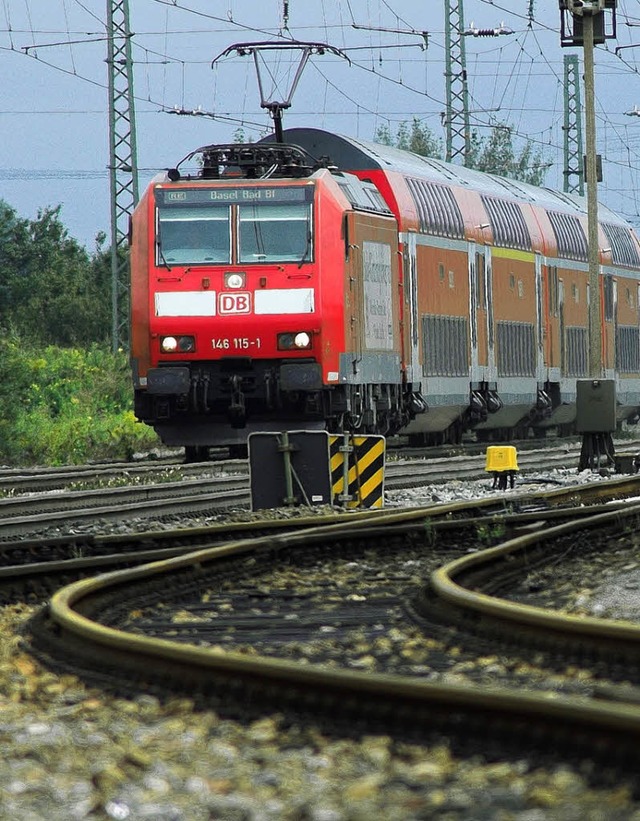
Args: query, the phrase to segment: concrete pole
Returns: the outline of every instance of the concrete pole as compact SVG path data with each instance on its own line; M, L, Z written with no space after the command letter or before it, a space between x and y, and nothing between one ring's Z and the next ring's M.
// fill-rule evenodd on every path
M589 328L589 377L597 379L602 378L603 372L602 345L602 330L599 269L600 257L598 233L598 204L597 185L596 134L594 78L594 17L586 13L583 18L585 106L587 200L588 238L589 291L590 295L588 324Z

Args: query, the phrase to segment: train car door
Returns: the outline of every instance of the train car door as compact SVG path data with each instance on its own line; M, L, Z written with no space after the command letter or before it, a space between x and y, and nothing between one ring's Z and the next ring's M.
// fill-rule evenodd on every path
M354 369L362 354L361 343L360 321L362 298L362 266L361 249L356 242L356 230L355 213L351 212L346 215L344 226L345 236L345 320L346 324L345 331L346 350L354 357Z
M565 335L564 300L564 279L558 278L557 298L559 327L560 357L561 376L567 376L568 365L567 360L566 340Z
M561 348L562 344L559 315L559 290L558 267L547 259L546 270L547 303L546 305L547 323L545 345L545 355L547 367L549 371L549 381L558 382L561 374L562 360Z
M603 278L603 304L604 311L603 344L604 348L603 353L603 365L605 370L614 370L616 359L616 349L618 308L617 299L617 282L612 275L605 275Z
M493 300L492 254L490 246L484 245L484 268L483 273L485 285L486 303L486 309L485 313L486 317L487 357L487 372L486 381L494 382L497 381L497 372L495 352L495 336L494 323Z
M349 362L348 373L343 375L350 381L357 382L398 384L400 376L401 348L400 325L398 237L397 222L389 217L353 211L347 214L346 222L345 247L345 338L348 345L347 358Z
M420 327L418 306L416 233L407 233L404 239L404 251L403 258L404 262L405 312L405 355L407 370L407 381L415 385L421 382L422 374L419 366L420 360L419 348L420 344Z
M544 321L543 298L543 282L542 278L543 270L543 259L540 253L536 251L535 258L535 286L536 308L536 376L539 384L544 383L546 377L545 368L544 343Z
M469 280L470 302L470 317L472 344L472 381L484 381L488 379L487 370L489 363L489 328L490 304L487 272L490 268L490 248L471 242L469 246Z
M478 287L476 249L476 242L470 242L468 246L468 269L469 287L470 349L471 357L470 361L471 367L470 378L472 383L476 384L482 381L480 373L478 347Z

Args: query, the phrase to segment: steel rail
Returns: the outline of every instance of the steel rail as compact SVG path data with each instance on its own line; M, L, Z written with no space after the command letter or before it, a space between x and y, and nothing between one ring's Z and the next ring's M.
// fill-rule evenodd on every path
M556 613L543 608L511 601L465 587L474 568L480 568L487 572L499 573L498 565L504 560L519 556L524 564L527 560L527 552L552 542L562 536L591 529L601 529L612 525L618 527L627 520L640 517L640 504L626 505L625 507L549 528L541 532L518 537L495 547L459 558L436 570L430 578L430 586L433 592L457 608L497 620L503 624L522 624L547 634L591 641L596 640L604 643L609 652L625 653L640 658L640 626L626 621Z
M589 729L615 735L635 761L640 753L640 710L632 705L553 695L515 692L509 689L461 685L446 685L412 680L404 677L328 669L310 664L300 665L288 661L246 656L241 654L135 635L92 620L91 613L103 598L155 577L167 577L195 567L204 575L219 560L260 551L276 551L280 548L325 543L332 528L335 536L347 538L359 529L370 528L379 534L386 526L411 519L418 525L432 511L413 511L409 513L378 515L373 522L343 523L326 528L314 528L297 533L244 541L101 576L72 584L55 593L49 605L49 615L58 631L94 648L100 656L143 674L151 675L152 670L178 681L188 681L205 690L217 679L247 682L260 687L293 688L300 697L308 690L314 703L330 696L357 704L369 698L384 715L397 713L417 722L433 720L433 712L461 711L468 715L489 714L505 722L544 724L550 732L578 733Z
M0 493L11 494L35 493L63 489L71 485L113 480L151 477L155 474L174 472L191 481L197 481L203 472L228 473L241 477L248 476L249 466L247 460L231 460L184 464L176 461L155 461L147 464L133 463L113 463L102 465L87 465L46 468L0 468ZM450 477L461 475L467 478L471 475L481 478L486 475L484 454L458 452L434 456L427 450L410 450L411 456L404 456L406 452L388 446L386 469L389 477L399 479L407 473L421 476L428 480L431 473L435 476L435 481L442 481L442 474L447 478L447 467ZM518 451L518 459L522 468L527 470L547 468L553 466L569 467L574 460L577 467L579 453L578 446L557 444L550 448L537 447Z
M249 496L247 491L229 489L215 493L203 493L199 495L171 497L167 498L162 496L154 500L127 504L112 504L102 506L66 509L23 516L0 519L0 539L32 532L38 528L49 527L72 521L103 519L108 520L123 520L128 518L171 517L187 510L191 512L209 512L234 505L242 505L247 503Z
M96 572L104 568L110 569L143 564L217 546L241 538L263 539L271 530L271 535L317 527L329 528L344 523L344 514L332 516L236 524L229 526L218 525L169 531L149 531L127 535L95 536L86 542L84 549L90 554L40 561L34 560L0 566L0 600L3 585L10 581L27 583L43 577L54 586L49 589L54 590L56 577L80 575ZM503 514L497 519L495 514L477 515L467 518L451 518L452 514L465 512L459 502L457 507L441 505L428 511L433 511L429 517L429 527L433 534L470 527L493 527L498 522L510 530L541 526L542 519L546 522L569 515L565 508L524 513ZM364 511L350 513L351 520L375 525L375 518L380 516L380 511ZM413 527L414 513L386 527ZM571 513L579 518L592 515L587 507ZM10 544L10 553L20 548L21 542ZM626 502L611 503L613 508L622 507ZM37 551L37 544L28 546L30 553ZM257 531L256 536L247 536L251 530ZM42 545L46 548L50 545L45 538ZM169 546L176 541L181 541L180 546ZM64 544L64 539L57 538L56 543Z
M121 510L123 518L126 512L135 515L136 509L153 513L161 506L179 508L185 505L187 494L194 497L201 495L207 503L215 498L208 495L219 489L237 493L236 503L246 502L250 499L246 474L212 477L183 481L94 490L76 491L25 497L20 496L0 500L0 535L4 534L6 523L19 518L10 511L34 508L38 511L32 516L35 523L46 521L45 514L50 518L59 511L73 510L85 517L92 514L88 500L101 501L93 508L95 516L109 516ZM454 465L451 460L446 460L439 475L440 468L430 464L389 465L387 487L391 489L407 487L414 487L422 481L443 481L445 477L456 478L475 476L490 478L484 469L467 465ZM640 494L640 477L636 475L592 483L592 489L586 493L593 496L606 495L609 491L601 486L617 483L623 493L626 487L635 487ZM557 489L557 499L567 498L575 492L575 485ZM548 453L539 457L548 466L550 457ZM105 498L116 499L117 509L113 509L113 501L103 502ZM503 498L512 500L518 494L507 494Z
M328 528L342 524L347 517L351 522L365 523L385 516L387 523L413 522L416 516L428 516L429 528L461 527L464 523L460 518L470 511L471 516L466 523L475 527L494 526L498 520L510 529L541 526L541 520L547 524L554 519L567 518L566 503L585 503L606 493L622 496L637 489L638 479L603 482L595 486L585 485L528 495L498 495L477 500L434 504L427 507L409 508L393 513L380 510L353 510L318 516L233 523L108 535L82 534L78 536L82 553L40 562L38 552L59 553L73 553L74 537L60 537L0 542L0 585L4 578L65 572L65 568L77 570L123 563L123 556L128 553L132 562L139 563L216 546L223 542L247 538L255 530L253 538L316 527ZM24 550L28 557L14 565L7 563L2 567L2 554L12 557ZM578 519L595 515L587 506L571 509L571 516ZM614 511L629 504L623 498L600 506ZM121 519L126 511L119 507L106 510ZM177 541L181 543L179 548L171 544ZM167 511L164 505L162 511L166 515ZM96 555L84 555L85 551Z

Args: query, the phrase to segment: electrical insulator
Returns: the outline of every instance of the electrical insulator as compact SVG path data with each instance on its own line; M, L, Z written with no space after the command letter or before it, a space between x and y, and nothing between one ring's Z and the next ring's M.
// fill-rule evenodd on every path
M579 16L600 14L607 6L607 0L566 0L566 8L573 14Z

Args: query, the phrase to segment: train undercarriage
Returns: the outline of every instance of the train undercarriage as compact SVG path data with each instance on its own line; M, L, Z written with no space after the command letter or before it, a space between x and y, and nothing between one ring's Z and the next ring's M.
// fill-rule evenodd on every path
M534 401L504 403L496 386L485 383L470 385L467 402L428 406L420 392L407 384L345 384L328 387L322 385L320 372L316 362L300 360L290 363L247 360L160 367L149 371L146 390L136 390L135 411L138 418L154 427L166 445L186 448L187 458L194 460L205 458L210 447L225 446L238 455L245 454L248 435L253 432L324 429L332 433L348 432L381 435L404 434L412 446L459 445L464 434L473 431L477 439L488 443L535 437L543 438L551 431L564 436L575 433L575 402L563 402L559 384L547 383L538 388ZM640 413L636 406L619 408L619 421L637 421Z
M213 446L241 447L250 432L298 429L325 429L331 432L349 431L361 434L392 435L402 430L412 418L427 411L427 404L418 392L403 384L346 384L326 387L322 383L319 366L313 361L298 360L286 363L264 360L233 360L153 368L148 373L146 390L137 389L135 395L135 413L138 418L154 427L164 442L171 446L185 446L193 457Z

